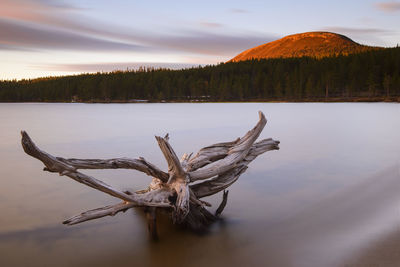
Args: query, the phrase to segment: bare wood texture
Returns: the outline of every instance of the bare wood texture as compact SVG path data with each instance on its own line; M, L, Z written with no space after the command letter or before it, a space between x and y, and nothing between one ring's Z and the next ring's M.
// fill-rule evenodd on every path
M237 163L246 157L251 147L260 134L267 122L263 113L259 111L259 121L255 127L251 130L244 136L235 142L233 146L229 148L227 156L217 161L210 163L203 167L199 169L189 172L188 173L191 182L193 181L210 178L217 175L221 174L235 167Z
M261 141L254 144L253 145L244 159L237 163L236 167L226 172L208 180L190 186L194 194L199 198L209 196L217 193L225 189L235 182L243 172L247 171L247 165L259 155L267 151L279 149L279 142L269 138Z
M102 159L83 159L55 157L48 153L39 149L33 142L26 132L22 131L22 147L27 154L41 161L45 166L44 170L59 173L102 192L123 200L121 203L87 211L66 220L64 224L71 225L107 216L113 216L118 213L134 207L145 207L146 216L150 235L155 239L157 238L156 223L156 210L164 210L172 213L172 220L178 224L185 225L194 230L204 230L210 224L217 220L227 203L228 193L226 189L236 181L248 168L248 164L261 154L271 150L279 150L279 142L270 138L256 142L267 122L263 113L259 111L259 120L255 127L248 132L242 137L234 141L218 143L201 149L193 158L191 154L184 154L180 161L169 142L169 134L164 137L155 136L158 144L168 164L168 172L164 172L141 157L137 159L124 158ZM119 168L139 170L153 178L147 189L137 191L133 193L129 191L120 191L91 176L81 173L77 169L116 169ZM206 209L212 204L200 199L215 194L224 190L222 202L216 210L215 215Z
M131 208L135 206L135 204L133 203L127 202L123 202L115 205L111 205L91 210L84 212L69 219L64 221L63 224L72 225L77 224L82 222L99 218L107 216L113 216L122 211L125 212L126 210Z
M157 136L156 135L156 139L163 154L168 164L168 172L170 177L168 183L172 183L177 179L179 179L183 181L186 181L186 174L179 160L174 151L170 145L168 141L168 138L164 138Z
M175 203L174 220L179 223L183 221L186 216L189 212L189 202L190 196L188 184L188 178L186 173L183 168L174 151L168 141L169 139L167 134L166 138L163 138L156 136L156 139L163 154L168 164L168 172L170 177L167 183L174 189L177 195L177 198Z
M168 173L162 171L152 164L148 162L143 158L139 156L139 159L120 158L106 159L77 159L73 158L69 159L65 159L61 157L56 157L56 159L69 165L77 169L127 169L134 169L145 173L150 176L155 177L167 183L169 177Z
M42 161L46 167L44 170L52 172L58 172L60 176L64 175L70 177L76 181L103 192L128 202L132 202L139 206L149 206L170 207L170 204L167 200L169 194L159 194L159 196L164 196L154 199L149 193L137 195L137 194L129 195L113 188L109 185L88 175L78 172L76 168L58 160L57 158L39 149L33 142L26 132L22 131L22 141L21 141L24 151L28 154Z
M217 193L227 188L234 183L238 179L240 175L246 171L247 166L240 166L228 171L223 174L219 175L216 177L200 183L195 184L190 186L193 192L197 198L201 198L209 196Z

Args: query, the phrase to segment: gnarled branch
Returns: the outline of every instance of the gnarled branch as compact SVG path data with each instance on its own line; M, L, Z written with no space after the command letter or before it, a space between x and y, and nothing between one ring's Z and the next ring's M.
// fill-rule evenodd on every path
M228 191L224 191L232 184L246 171L248 164L261 154L267 151L279 149L279 142L270 138L255 142L267 122L263 113L259 111L259 121L253 129L246 133L243 137L231 142L218 143L201 149L194 157L186 154L179 160L169 142L168 134L164 137L155 137L168 164L168 173L161 170L144 159L115 158L111 159L81 159L56 157L38 148L33 142L26 132L22 131L22 145L25 152L29 155L43 162L46 171L55 172L64 175L93 188L123 200L121 203L87 211L68 219L63 223L71 225L107 216L113 216L118 213L134 207L145 207L148 220L150 233L153 238L157 238L156 225L156 210L162 209L172 212L172 218L174 222L188 226L192 229L203 230L211 223L217 220L227 203ZM77 171L80 169L117 169L115 168L134 169L145 173L153 178L148 188L134 193L127 191L120 191L95 178ZM199 199L223 191L223 200L213 215L206 207L212 205Z
M168 196L166 199L157 198L157 202L150 198L145 194L137 194L129 195L123 192L117 190L113 188L109 185L88 175L78 172L76 168L65 163L59 160L55 157L39 149L33 142L29 136L25 131L21 131L22 138L21 142L25 152L33 157L38 159L43 162L45 166L44 170L52 172L58 172L60 176L64 175L69 177L80 183L82 183L88 186L108 194L115 197L119 198L125 201L134 203L138 206L146 206L169 207L171 206L167 200Z
M221 174L235 167L237 163L247 156L248 153L253 144L260 134L267 122L263 113L259 111L259 121L255 127L251 130L244 136L235 142L233 146L229 148L227 156L217 161L211 163L201 168L194 171L188 172L189 177L191 182L198 180L210 178L217 175Z
M279 149L279 142L269 138L256 143L252 146L245 158L240 161L236 164L236 167L230 170L211 179L190 186L194 194L199 198L209 196L217 193L225 189L235 182L243 172L247 171L247 165L252 161L259 155L267 151Z
M169 138L164 138L157 136L156 135L156 139L163 154L168 164L168 170L170 177L168 183L172 183L177 179L186 180L186 174L182 167L182 166L177 156L168 141Z
M69 219L64 221L63 224L72 225L91 220L107 216L113 216L122 211L123 212L135 206L135 204L134 203L126 202L122 202L115 205L111 205L91 210L84 212Z
M60 157L56 157L56 159L64 163L77 169L132 169L140 171L145 173L150 176L160 179L161 181L168 182L169 175L158 168L154 165L148 162L144 158L140 157L137 159L123 158L103 159L74 159L76 158L67 159Z

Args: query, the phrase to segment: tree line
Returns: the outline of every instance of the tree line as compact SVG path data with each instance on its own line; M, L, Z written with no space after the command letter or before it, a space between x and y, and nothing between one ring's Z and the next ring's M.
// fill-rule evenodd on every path
M340 101L385 99L394 101L398 101L400 94L400 47L395 47L349 55L342 55L317 59L308 57L252 60L219 64L180 70L141 68L137 70L117 71L105 73L85 74L69 76L18 80L6 80L0 81L0 102L69 102L73 101L82 102L126 102L138 100L159 101L321 101L339 99Z

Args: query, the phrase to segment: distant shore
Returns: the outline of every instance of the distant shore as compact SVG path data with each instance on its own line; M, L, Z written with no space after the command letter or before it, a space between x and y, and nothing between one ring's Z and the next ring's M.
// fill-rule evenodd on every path
M87 101L82 101L78 100L72 101L23 101L19 102L15 101L0 101L0 103L101 103L105 104L122 103L175 103L336 103L369 102L377 102L400 103L400 97L333 97L331 98L317 98L296 100L278 99L262 99L242 100L244 101L236 100L229 101L223 100L224 101L212 100L199 99L177 100L109 100L95 99Z
M400 102L400 47L396 47L345 56L327 57L320 59L307 57L295 58L283 58L263 60L252 60L179 70L159 69L146 69L135 71L131 70L58 77L49 77L31 80L9 81L0 81L0 102L73 102L96 103L122 103L169 102L173 103L188 102L384 102Z

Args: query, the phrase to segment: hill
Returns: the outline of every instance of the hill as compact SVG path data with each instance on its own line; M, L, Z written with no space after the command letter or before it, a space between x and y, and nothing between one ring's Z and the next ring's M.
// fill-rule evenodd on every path
M235 62L254 59L283 58L287 58L302 57L306 56L310 57L319 58L341 55L346 55L380 49L380 47L373 47L359 44L347 37L339 34L327 32L306 32L287 36L278 40L267 43L247 50L241 53L229 61Z

